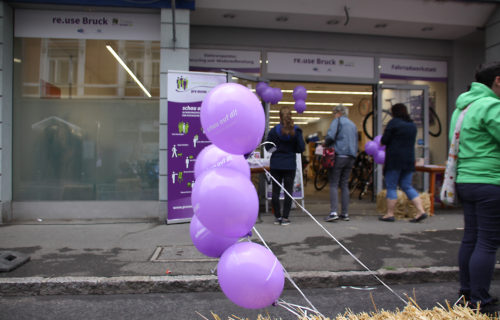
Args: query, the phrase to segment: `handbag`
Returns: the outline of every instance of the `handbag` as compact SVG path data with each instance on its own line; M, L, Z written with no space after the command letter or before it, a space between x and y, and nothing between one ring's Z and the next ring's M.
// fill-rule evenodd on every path
M335 163L335 149L334 147L336 139L337 138L340 127L340 118L338 118L339 123L338 124L335 136L332 143L330 147L323 146L323 154L321 159L321 163L323 167L329 169L334 167Z
M458 204L458 198L456 192L456 185L457 165L459 146L460 129L465 115L470 105L462 111L457 120L453 136L451 142L445 171L443 180L443 184L441 188L440 197L441 202L447 205L454 206Z

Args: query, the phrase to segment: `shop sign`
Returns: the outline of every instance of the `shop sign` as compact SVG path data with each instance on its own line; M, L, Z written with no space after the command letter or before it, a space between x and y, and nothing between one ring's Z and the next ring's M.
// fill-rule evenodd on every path
M404 59L380 58L380 78L392 79L415 80L440 81L447 81L447 61L416 60Z
M374 59L371 57L328 55L323 55L303 53L292 53L270 52L267 55L267 72L275 74L289 74L306 75L355 78L359 78L374 79Z
M48 38L91 39L136 40L147 41L160 41L160 27L161 23L159 14L135 14L104 12L54 11L23 9L17 9L15 12L15 18L14 33L15 37Z
M189 61L190 71L220 71L223 69L227 69L247 73L255 73L260 74L260 60L261 56L259 51L246 51L224 50L192 49L190 49L190 54Z
M202 130L200 118L201 103L208 92L217 85L225 83L227 78L225 74L178 71L168 71L167 95L168 99L167 112L168 119L167 158L167 193L168 197L167 218L168 223L191 218L194 213L191 203L192 188L195 180L194 169L195 160L199 152L211 143Z

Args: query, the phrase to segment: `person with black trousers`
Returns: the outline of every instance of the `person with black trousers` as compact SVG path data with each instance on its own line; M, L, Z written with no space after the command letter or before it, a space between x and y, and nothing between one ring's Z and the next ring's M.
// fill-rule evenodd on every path
M266 141L273 143L271 144L265 144L265 149L272 152L270 163L270 172L273 178L272 185L272 206L275 217L275 224L286 225L290 223L289 217L292 201L291 197L285 193L283 212L281 214L280 205L280 198L281 186L278 184L283 184L286 191L291 195L293 191L293 187L296 170L296 153L302 153L305 149L305 143L303 137L302 130L294 124L291 114L291 108L287 106L281 108L280 113L280 123L271 129L268 134Z

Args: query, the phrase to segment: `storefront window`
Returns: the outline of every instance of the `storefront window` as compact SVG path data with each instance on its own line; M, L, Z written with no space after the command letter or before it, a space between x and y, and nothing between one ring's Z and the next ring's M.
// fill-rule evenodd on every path
M14 144L13 149L13 197L15 201L102 200L158 200L159 88L159 69L160 53L158 41L112 41L79 39L14 38L14 76L13 127Z

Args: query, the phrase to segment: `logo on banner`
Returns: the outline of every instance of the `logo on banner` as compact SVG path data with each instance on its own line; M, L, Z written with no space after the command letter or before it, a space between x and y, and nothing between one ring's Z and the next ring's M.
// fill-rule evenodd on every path
M177 88L176 91L180 92L185 91L187 90L188 84L188 79L187 79L182 76L178 77L177 78L177 85L176 83Z

